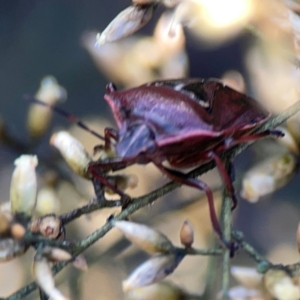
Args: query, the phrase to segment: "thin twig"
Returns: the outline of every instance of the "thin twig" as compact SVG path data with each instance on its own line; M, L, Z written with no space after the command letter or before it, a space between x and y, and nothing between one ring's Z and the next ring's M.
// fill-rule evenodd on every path
M229 244L229 248L224 249L222 261L222 294L223 300L229 300L228 292L229 288L230 265L230 248L232 247L231 242L231 207L233 202L232 197L229 192L225 185L223 193L223 198L221 214L221 221L223 228L223 237ZM228 158L224 161L227 173L229 173L230 164L230 160Z
M289 274L292 277L296 277L300 276L300 262L288 265L278 264L274 264L269 261L264 257L257 252L250 244L245 241L242 233L237 231L232 231L231 235L232 235L233 239L238 242L240 247L252 258L257 262L257 268L258 272L262 273L266 273L268 270L273 269L277 269L282 270Z

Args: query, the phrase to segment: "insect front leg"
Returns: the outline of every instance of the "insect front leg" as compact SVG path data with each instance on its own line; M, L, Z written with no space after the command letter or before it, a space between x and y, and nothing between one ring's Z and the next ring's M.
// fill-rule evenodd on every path
M115 140L116 142L118 139L118 131L112 128L105 128L104 133L105 142L105 146L104 146L106 151L112 150L111 149L111 139Z
M114 150L112 146L112 139L116 141L117 143L118 137L118 131L112 128L105 128L104 131L104 142L106 143L100 145L96 145L93 150L94 154L94 155L99 152L104 150L107 156L109 156L114 153Z
M217 233L221 240L227 247L231 247L231 246L230 242L225 240L223 236L223 233L219 223L217 215L214 204L213 195L211 190L206 183L198 179L191 178L189 177L185 174L178 171L173 170L169 169L161 164L156 164L157 167L170 178L175 181L192 187L196 188L205 192L208 200L209 210L211 220L214 231Z
M112 158L97 162L93 162L89 164L88 169L88 173L92 176L95 189L96 196L99 201L104 198L104 192L103 187L107 187L113 191L121 197L122 204L123 208L126 204L127 206L131 199L129 196L119 189L107 179L106 174L110 171L114 171L122 169L128 166L133 164L135 162L129 161L125 161L121 158Z

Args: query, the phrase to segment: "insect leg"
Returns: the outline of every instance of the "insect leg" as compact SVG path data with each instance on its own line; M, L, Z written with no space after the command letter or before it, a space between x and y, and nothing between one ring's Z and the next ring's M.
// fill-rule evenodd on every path
M110 171L113 171L125 168L125 167L133 164L135 162L129 161L125 161L121 158L112 158L99 162L93 162L88 165L88 172L92 177L94 182L96 180L101 184L106 187L107 187L113 191L121 197L123 204L123 206L128 204L130 200L130 197L120 190L105 177L106 173ZM97 197L100 197L99 187L97 187L96 193Z
M103 150L104 150L107 152L113 150L111 146L112 146L111 139L115 140L116 142L118 139L118 131L112 128L105 128L104 131L104 139L105 143L104 145L102 144L94 146L93 151L94 155L99 152Z
M105 144L104 148L106 151L111 149L111 139L114 139L116 142L118 139L118 131L112 128L105 128L104 132Z
M211 151L209 154L210 157L213 158L215 162L221 176L222 177L227 188L229 193L230 193L232 200L232 210L236 208L237 204L237 200L235 196L235 191L233 186L232 181L228 173L222 160L221 159L215 152Z
M285 135L279 130L266 130L266 131L259 133L249 134L251 135L241 137L233 141L231 145L230 143L230 147L234 146L237 144L241 143L254 141L258 139L263 138L269 136L282 137Z
M187 175L178 171L172 170L165 167L161 164L156 164L157 167L170 178L175 181L192 187L196 188L205 192L207 196L208 200L210 216L212 224L214 230L219 236L222 241L225 245L228 245L228 241L224 241L222 230L219 223L214 205L213 195L211 190L207 185L206 183L200 180L192 178L187 177Z

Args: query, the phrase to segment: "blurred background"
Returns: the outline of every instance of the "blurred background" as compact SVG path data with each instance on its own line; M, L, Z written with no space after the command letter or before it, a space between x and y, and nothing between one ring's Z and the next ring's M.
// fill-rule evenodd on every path
M1 118L0 175L1 202L9 201L9 188L14 160L25 150L39 156L43 162L38 168L40 188L50 185L60 202L52 209L58 214L84 204L94 195L91 185L71 173L49 141L51 134L59 129L67 129L82 142L90 153L99 141L56 115L43 134L37 138L30 134L26 126L29 105L24 99L25 94L37 94L42 78L51 74L67 92L67 100L61 106L84 120L101 133L105 126L115 126L111 112L103 99L106 84L112 80L120 88L130 87L159 78L200 77L222 78L228 85L257 99L274 113L278 113L299 99L299 67L297 55L300 29L298 12L300 6L297 1L269 0L262 4L255 0L223 1L205 1L201 1L199 11L192 7L183 7L183 3L158 7L149 23L136 33L115 43L95 46L97 32L102 32L118 13L130 5L130 1L110 0L93 1L39 0L15 1L2 1L0 8L0 111ZM234 213L234 227L244 232L246 239L262 253L275 262L290 263L299 260L295 235L299 220L299 176L298 172L299 118L294 118L285 129L288 138L281 144L270 139L257 143L235 160L235 185L240 204ZM121 283L133 269L146 259L145 255L122 238L120 234L114 230L85 253L90 270L83 274L68 267L57 280L60 289L72 299L124 299ZM182 188L135 214L132 219L148 224L162 231L175 243L179 245L179 230L184 220L189 219L195 227L195 246L208 247L213 239L205 198L192 189ZM209 264L214 263L205 258L189 257L171 277L171 281L184 291L185 297L179 291L172 299L199 299L206 287L205 276ZM29 275L33 252L29 251L22 258L0 264L0 296L7 296L33 279ZM139 181L136 189L127 191L132 195L142 195L169 181L152 167L138 166L125 172L136 175ZM81 218L67 228L67 238L80 240L105 223L106 218L116 211L109 210ZM217 171L211 171L202 178L216 191L221 185ZM255 266L242 252L235 257L233 264ZM256 164L264 167L249 174L244 173ZM216 206L220 207L220 194L215 192ZM220 272L219 266L214 266L215 272ZM188 26L183 31L181 23ZM25 299L34 299L36 294Z

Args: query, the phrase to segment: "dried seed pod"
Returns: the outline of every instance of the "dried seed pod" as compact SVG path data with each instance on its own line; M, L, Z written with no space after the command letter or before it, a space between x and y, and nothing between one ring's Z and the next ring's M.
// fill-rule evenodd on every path
M89 178L87 171L87 166L91 160L90 156L81 143L73 137L66 131L60 131L60 132L53 134L50 140L50 144L56 147L74 172L85 178Z
M253 1L249 0L229 0L225 2L220 0L202 1L184 0L177 7L178 11L180 9L185 10L181 13L189 22L189 26L193 32L198 36L205 39L207 43L215 43L222 42L238 34L254 16L256 11ZM180 7L182 4L186 4L186 7Z
M37 201L35 210L35 214L39 216L41 216L51 214L56 214L58 213L60 208L60 204L57 193L56 193L54 189L50 187L45 187L41 189L40 189L37 194Z
M185 298L183 293L179 288L172 284L167 282L160 282L151 285L137 288L130 290L127 294L126 292L125 299L128 300L151 300L155 299L172 300L184 300Z
M61 231L61 226L62 226L60 218L53 214L51 215L47 215L32 221L29 225L28 228L31 232L35 233L39 233L46 237L51 239L55 239L60 235Z
M60 219L56 216L55 215L51 215L49 216L43 217L40 222L39 229L40 233L44 236L48 238L53 239L57 238L61 232L61 223Z
M134 5L130 6L117 15L114 19L106 28L102 33L97 35L97 44L101 45L107 42L113 42L128 36L135 32L149 22L153 15L155 9L157 5L152 3L145 5Z
M52 111L49 107L45 107L37 105L31 105L28 112L27 124L28 131L31 137L37 138L41 137L45 132L48 128L53 114L53 109ZM40 88L36 94L35 97L40 100L48 104L53 105L58 101L66 99L67 94L66 90L57 83L56 79L52 76L48 76L43 78L41 82Z
M57 262L62 261L70 260L72 257L72 255L68 252L62 249L48 246L47 246L45 247L44 247L41 253L44 256L49 260Z
M10 199L12 212L15 214L21 214L27 217L31 216L36 204L37 184L36 173L35 169L38 163L37 156L31 155L22 155L14 162L15 166L16 166L12 176L10 191Z
M300 297L300 291L298 283L293 280L293 278L289 277L287 273L281 270L269 270L264 276L264 284L267 290L272 296L278 300L298 300Z
M296 161L293 155L288 153L282 155L271 158L261 162L246 173L244 177L242 182L243 188L241 194L244 198L251 202L256 202L261 197L275 191L286 184L291 178L294 172L296 165Z
M180 238L181 244L188 248L191 247L194 241L194 230L192 225L187 219L183 224L180 231Z
M65 300L69 299L65 297L55 286L54 279L52 275L51 268L49 261L42 254L38 253L37 253L34 258L33 269L33 274L38 285L52 300Z
M23 238L26 232L26 230L24 226L18 223L13 223L10 228L10 233L11 237L16 238L14 239L19 239Z
M25 253L28 248L24 243L15 239L9 238L1 238L0 241L0 262L5 262L10 260Z
M141 265L136 269L133 272L123 283L123 290L126 292L135 288L144 286L152 284L159 281L163 279L174 271L183 258L182 255L171 254L169 255L162 255L154 257L150 259Z
M184 51L185 47L185 37L183 29L181 25L179 24L173 27L171 26L173 18L170 13L164 13L160 18L157 23L154 30L153 37L154 40L157 45L157 51L161 55L163 59L168 58L168 54L172 56L172 54L177 53Z
M119 190L124 191L129 188L132 189L133 189L137 186L138 182L138 178L136 175L132 174L118 174L120 175L109 176L108 179L109 182L117 187ZM106 187L105 188L105 192L109 194L115 194L115 192L110 189Z
M241 93L245 93L245 87L246 89L245 82L245 81L241 73L235 70L229 70L224 73L222 77L222 82L232 88Z
M252 289L254 288L258 288L261 284L262 279L262 275L258 273L256 269L255 268L245 267L244 267L235 266L231 267L231 273L234 278L241 284L246 288Z
M168 238L161 233L147 226L127 221L116 221L113 225L123 232L126 238L138 246L145 251L149 253L167 253L173 250L174 248L173 244L169 240Z

